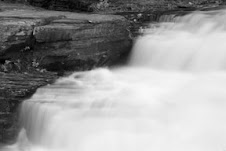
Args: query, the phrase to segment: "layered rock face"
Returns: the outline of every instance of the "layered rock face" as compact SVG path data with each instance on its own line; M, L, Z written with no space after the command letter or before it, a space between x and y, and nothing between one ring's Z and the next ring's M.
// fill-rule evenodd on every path
M34 93L38 87L43 86L54 81L57 77L55 74L51 73L36 74L8 73L2 73L0 72L0 124L0 144L3 143L14 143L15 140L17 136L17 134L19 130L19 110L20 104L23 100L24 98L28 97Z
M120 58L120 56L130 51L131 44L131 40L127 29L128 25L127 21L124 17L111 15L83 14L64 12L50 11L19 5L6 4L2 5L0 1L0 67L4 67L4 63L9 60L18 60L21 65L25 60L29 60L36 66L50 70L60 71L61 70L86 70L101 66L108 65ZM2 142L9 143L14 141L17 135L18 125L18 111L20 104L20 102L33 93L38 87L49 83L54 80L57 76L46 72L42 74L21 72L20 74L16 73L0 73L0 143ZM14 61L14 65L17 67Z
M86 70L87 67L92 68L98 66L106 65L111 63L122 55L122 54L127 52L130 48L130 42L128 32L126 29L128 25L126 22L123 22L124 18L114 18L114 16L106 16L90 15L86 17L81 15L79 20L72 15L67 17L65 16L60 16L61 19L57 19L53 21L49 24L44 26L40 26L35 28L33 34L35 39L37 43L35 46L35 56L39 57L38 60L40 60L40 65L46 68L56 70L52 68L58 66L64 69L80 70L82 66L82 70ZM100 22L103 18L107 22ZM112 18L115 21L111 21Z
M11 59L17 53L23 53L23 56L27 56L36 60L40 66L52 70L64 69L71 70L80 70L93 68L93 67L105 65L111 63L122 55L130 50L131 45L131 41L129 37L129 31L127 30L128 24L124 17L111 15L83 14L64 12L25 10L13 10L9 11L4 11L0 13L1 22L0 23L0 59L3 61L10 58ZM23 50L23 52L18 52L18 50Z

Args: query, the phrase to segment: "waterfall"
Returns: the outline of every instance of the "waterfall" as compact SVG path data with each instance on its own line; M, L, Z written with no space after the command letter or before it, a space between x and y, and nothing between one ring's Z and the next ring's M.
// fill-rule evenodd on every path
M151 24L136 41L128 64L120 67L110 68L101 68L90 71L80 72L76 72L69 76L58 80L53 84L41 88L29 99L22 104L21 115L21 131L16 144L2 148L3 151L167 151L226 151L226 41L226 11L222 10L217 11L195 12L182 16L175 15L165 16L161 18L159 23Z
M226 19L225 10L218 13L214 12L197 12L181 17L174 16L174 18L170 17L170 20L175 22L164 22L157 25L160 27L153 31L153 28L147 29L145 31L146 35L138 39L134 48L135 49L131 58L131 64L135 66L147 66L158 69L177 70L203 71L210 70L224 70L226 67L226 50L225 52L226 45L225 41L226 33ZM169 21L164 16L161 20Z

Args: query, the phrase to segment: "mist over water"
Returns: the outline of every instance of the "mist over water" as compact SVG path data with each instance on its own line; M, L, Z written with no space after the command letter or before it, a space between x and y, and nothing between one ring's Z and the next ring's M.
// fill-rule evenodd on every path
M224 70L226 67L226 57L225 52L226 45L225 41L226 33L226 11L220 11L218 12L196 12L192 14L181 17L174 17L174 19L170 18L172 22L166 22L159 24L155 25L151 25L152 28L146 29L143 37L139 38L135 44L131 61L132 66L148 66L156 69L175 70L203 71ZM168 19L163 16L163 21Z
M3 148L2 151L226 151L226 41L226 11L220 10L221 11L203 12L197 12L184 16L173 16L160 18L161 23L155 24L150 24L150 28L144 30L143 36L139 37L134 46L128 65L111 69L102 68L84 72L77 72L66 78L59 79L55 84L41 88L34 94L32 98L23 103L21 111L21 122L22 128L16 144Z

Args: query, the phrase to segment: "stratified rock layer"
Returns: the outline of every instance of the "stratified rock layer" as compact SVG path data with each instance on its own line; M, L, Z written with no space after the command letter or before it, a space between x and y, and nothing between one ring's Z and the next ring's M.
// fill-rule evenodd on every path
M0 67L8 71L5 63L10 61L9 65L19 67L16 63L23 65L28 62L34 66L40 68L44 67L50 70L60 71L63 70L87 70L98 66L102 66L110 64L119 58L125 53L129 52L131 45L131 40L127 29L128 25L127 21L124 17L111 15L83 14L65 12L49 11L17 4L9 4L0 2ZM0 143L12 143L16 138L18 130L18 111L21 101L34 93L37 88L52 82L57 76L48 72L38 73L26 73L24 70L20 73L4 73L0 72Z
M123 54L129 51L131 46L131 41L129 37L128 24L127 20L124 17L111 15L85 14L41 10L23 9L11 10L7 10L0 13L0 36L1 34L0 43L0 59L4 60L12 57L12 52L15 53L23 48L32 48L34 49L23 54L30 57L32 56L39 64L41 66L51 70L57 70L60 68L73 70L88 69L98 66L108 64L119 58Z
M43 86L54 81L57 77L55 74L51 73L42 73L44 74L38 73L34 74L10 73L2 73L0 71L0 124L0 142L3 143L13 143L15 140L19 129L18 125L19 115L19 106L22 101L23 100L27 97L28 97L34 93L38 87Z

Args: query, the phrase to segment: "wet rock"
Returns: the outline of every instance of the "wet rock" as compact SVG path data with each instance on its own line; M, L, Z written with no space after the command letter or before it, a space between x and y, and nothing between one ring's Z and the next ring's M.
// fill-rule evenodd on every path
M37 72L35 73L6 73L0 72L0 126L0 142L3 143L13 143L15 140L17 136L19 128L18 122L19 118L19 107L21 102L26 98L30 96L35 92L38 87L43 86L54 81L57 77L56 74L48 72L44 73Z

